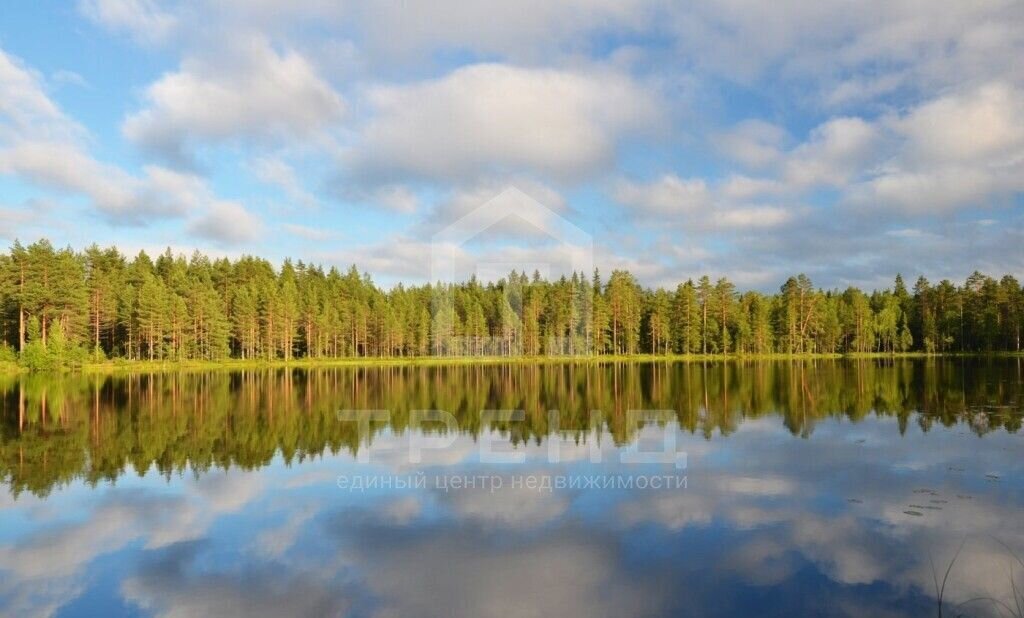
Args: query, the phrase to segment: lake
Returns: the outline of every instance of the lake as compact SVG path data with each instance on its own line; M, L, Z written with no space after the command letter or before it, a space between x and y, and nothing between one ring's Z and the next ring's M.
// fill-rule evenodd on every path
M0 376L0 612L7 615L482 616L939 616L938 588L943 598L942 616L1018 615L1024 597L1024 530L1024 360L1008 358L707 363L570 364L347 368L100 376Z

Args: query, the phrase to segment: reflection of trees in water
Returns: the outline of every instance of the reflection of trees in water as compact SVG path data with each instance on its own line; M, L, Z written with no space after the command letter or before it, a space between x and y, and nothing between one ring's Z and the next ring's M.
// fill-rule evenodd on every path
M601 411L601 428L618 444L630 443L639 429L628 421L629 410L673 410L682 429L708 437L735 432L742 420L778 415L792 434L808 437L819 419L844 417L855 422L870 414L897 417L901 433L913 419L926 431L935 423L947 426L965 422L978 435L998 429L1017 431L1023 417L1021 360L932 360L715 363L574 364L348 368L98 376L78 375L58 377L35 375L0 378L0 472L15 492L47 493L51 487L81 477L92 483L116 479L129 466L141 474L154 467L164 475L233 465L250 468L266 465L278 451L288 463L327 453L355 452L360 444L357 424L338 421L339 409L386 409L392 414L388 427L396 433L407 431L412 410L443 410L455 415L461 432L476 436L485 430L499 431L514 443L541 442L551 431L549 410L559 411L558 432L582 442L591 434L591 411ZM525 422L496 422L482 428L480 410L525 410ZM446 431L442 423L426 423L424 431ZM386 429L375 424L372 433Z

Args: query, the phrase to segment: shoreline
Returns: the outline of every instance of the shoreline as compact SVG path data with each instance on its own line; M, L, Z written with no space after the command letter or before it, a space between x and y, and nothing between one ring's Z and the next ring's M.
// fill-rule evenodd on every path
M664 355L643 354L637 355L549 356L515 356L404 357L344 358L253 360L230 359L217 361L121 360L94 362L52 373L109 374L124 373L146 373L290 369L402 367L434 367L480 365L552 365L556 364L593 365L624 363L703 363L844 360L997 358L1024 358L1024 352L958 353L927 353L923 352L873 353L793 354ZM0 375L30 373L27 369L14 363L0 363Z

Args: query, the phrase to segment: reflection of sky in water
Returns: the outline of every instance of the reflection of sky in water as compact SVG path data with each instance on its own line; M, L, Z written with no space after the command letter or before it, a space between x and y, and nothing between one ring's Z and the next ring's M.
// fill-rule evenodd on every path
M941 574L963 540L967 539L944 593L954 604L985 595L1010 602L1010 557L997 538L1024 555L1021 437L997 431L978 439L961 425L922 432L913 426L901 437L894 419L867 419L859 423L823 420L809 439L794 438L776 417L745 421L733 435L709 440L681 431L676 444L689 455L686 490L558 490L549 493L510 487L444 492L433 489L350 492L337 488L338 474L410 473L404 458L409 437L382 435L375 441L369 466L357 464L346 454L286 467L280 460L256 472L233 471L172 477L124 475L114 484L92 488L76 482L44 499L0 493L0 604L9 615L138 613L168 615L539 616L714 615L934 615L931 556ZM479 464L478 444L465 435L443 452L424 451L424 468L432 474L520 474L675 473L670 467L621 465L611 440L602 440L603 463L591 464L586 446L563 446L560 464L547 464L547 444L526 446L527 463L515 466ZM962 609L969 615L996 615L991 603L977 602ZM1017 584L1024 583L1024 572L1017 564Z

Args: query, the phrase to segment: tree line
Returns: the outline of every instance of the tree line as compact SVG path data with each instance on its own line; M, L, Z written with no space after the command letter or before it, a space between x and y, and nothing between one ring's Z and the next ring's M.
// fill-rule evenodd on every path
M18 361L32 368L56 367L103 358L138 360L196 360L495 355L606 355L610 354L707 355L1020 351L1024 293L1013 275L997 279L975 272L960 286L946 279L934 284L921 276L910 290L899 275L890 290L817 289L806 275L791 276L775 294L739 290L727 278L688 280L671 289L642 287L631 273L616 269L605 281L597 271L549 280L514 271L501 280L382 288L353 266L346 271L287 259L280 267L258 257L212 259L197 252L189 258L167 252L153 259L143 251L131 259L114 248L56 249L45 239L27 246L16 242L0 258L0 360Z

